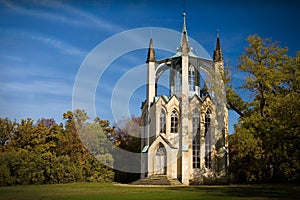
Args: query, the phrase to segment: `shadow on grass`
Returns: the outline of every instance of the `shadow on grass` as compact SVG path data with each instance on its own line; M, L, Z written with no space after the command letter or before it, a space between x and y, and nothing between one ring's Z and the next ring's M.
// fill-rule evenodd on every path
M235 185L227 185L223 186L205 186L183 187L173 187L169 190L184 191L190 191L199 192L208 196L229 197L240 197L247 198L245 197L254 198L259 198L282 199L299 199L300 195L300 185Z

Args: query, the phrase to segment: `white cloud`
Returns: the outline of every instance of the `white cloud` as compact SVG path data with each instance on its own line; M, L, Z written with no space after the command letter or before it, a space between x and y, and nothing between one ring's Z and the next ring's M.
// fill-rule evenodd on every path
M43 2L43 5L64 10L70 13L72 13L76 16L80 16L82 20L83 19L84 19L89 22L90 22L91 25L96 28L106 29L106 30L115 32L118 31L124 30L124 28L118 25L112 23L106 20L95 16L89 13L83 11L71 6L58 1L47 1L47 3ZM42 2L38 1L36 1L40 3Z
M36 5L49 8L53 8L59 11L59 13L55 12L47 11L40 9L30 9L17 5L10 1L0 1L3 4L7 7L19 13L30 16L38 18L44 18L42 19L57 21L61 23L65 23L74 26L86 27L90 28L94 28L111 32L119 32L126 29L107 20L100 18L76 8L58 1L30 1L29 4L35 3Z
M19 56L6 53L4 54L0 54L0 58L3 59L9 60L15 62L21 62L25 60Z
M77 47L64 42L56 38L45 35L38 34L33 32L22 31L12 30L2 30L1 32L3 32L11 36L13 35L17 37L18 38L25 38L37 41L45 44L51 47L56 49L65 54L76 56L86 56L88 53L88 51L86 51Z
M35 63L31 65L27 65L23 59L23 58L18 59L18 56L11 55L5 56L7 55L0 55L0 72L1 70L0 76L0 80L17 80L27 78L25 79L30 79L35 78L47 80L55 78L56 80L61 79L67 81L73 81L73 76L70 75L70 72L61 70L59 71L58 72L57 67L52 64L46 63L48 64L40 63ZM4 63L2 59L6 57L7 59L7 57L12 58L9 62L10 63ZM20 60L20 62L14 62L14 60Z
M67 96L71 96L72 92L72 84L69 83L69 84L64 81L52 80L31 80L33 81L23 82L11 82L13 81L8 82L0 83L0 94L9 94L7 93L14 94L19 93L31 95L32 94L45 94L54 95Z
M71 45L68 44L62 41L52 37L44 36L31 33L32 34L28 34L27 36L33 39L41 42L45 44L49 45L54 48L58 49L62 52L66 54L73 55L79 55L83 56L87 55L88 52Z
M55 99L51 101L37 103L33 101L31 102L27 102L26 104L22 104L18 102L18 99L11 99L11 101L3 102L0 97L0 107L1 111L0 113L0 117L3 118L7 117L12 120L17 119L19 122L21 119L25 119L29 117L35 120L42 118L42 117L47 118L54 118L58 123L63 122L62 117L63 113L67 111L67 110L71 110L71 104L66 101Z

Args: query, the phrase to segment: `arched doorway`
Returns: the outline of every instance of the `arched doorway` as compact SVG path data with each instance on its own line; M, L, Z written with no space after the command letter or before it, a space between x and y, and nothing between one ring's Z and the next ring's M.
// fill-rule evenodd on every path
M165 175L166 173L166 165L167 161L166 154L166 150L163 144L160 143L158 148L156 152L155 159L155 174L158 175Z

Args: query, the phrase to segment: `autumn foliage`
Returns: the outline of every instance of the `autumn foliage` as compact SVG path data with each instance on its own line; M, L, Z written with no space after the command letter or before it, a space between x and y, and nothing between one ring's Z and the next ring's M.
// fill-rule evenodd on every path
M21 120L21 122L11 121L8 119L0 119L0 186L20 184L70 183L69 182L85 181L96 182L112 181L114 174L112 169L98 161L84 146L78 134L78 129L90 129L96 126L100 131L98 133L100 139L106 137L106 132L97 126L98 122L92 123L85 122L88 118L85 111L77 110L73 112L69 111L63 114L65 124L58 124L52 119L41 119L36 122L29 118ZM109 151L103 148L103 151Z

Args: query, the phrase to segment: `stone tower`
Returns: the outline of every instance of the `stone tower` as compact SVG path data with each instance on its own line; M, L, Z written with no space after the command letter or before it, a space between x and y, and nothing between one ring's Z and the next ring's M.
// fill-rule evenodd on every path
M161 60L156 59L153 41L151 37L148 51L148 55L146 63L148 64L147 75L147 86L146 99L142 106L142 116L144 128L142 136L142 156L141 161L142 177L146 177L158 175L166 176L170 178L177 179L186 185L192 184L219 183L226 182L227 176L228 158L227 154L228 150L227 137L228 139L228 113L225 100L224 85L220 74L224 72L224 64L219 36L217 36L217 41L212 60L201 58L195 55L189 43L186 25L186 14L183 12L183 26L181 36L180 46L174 56ZM157 81L164 72L169 72L169 94L157 96ZM206 74L207 79L203 79L202 72Z

